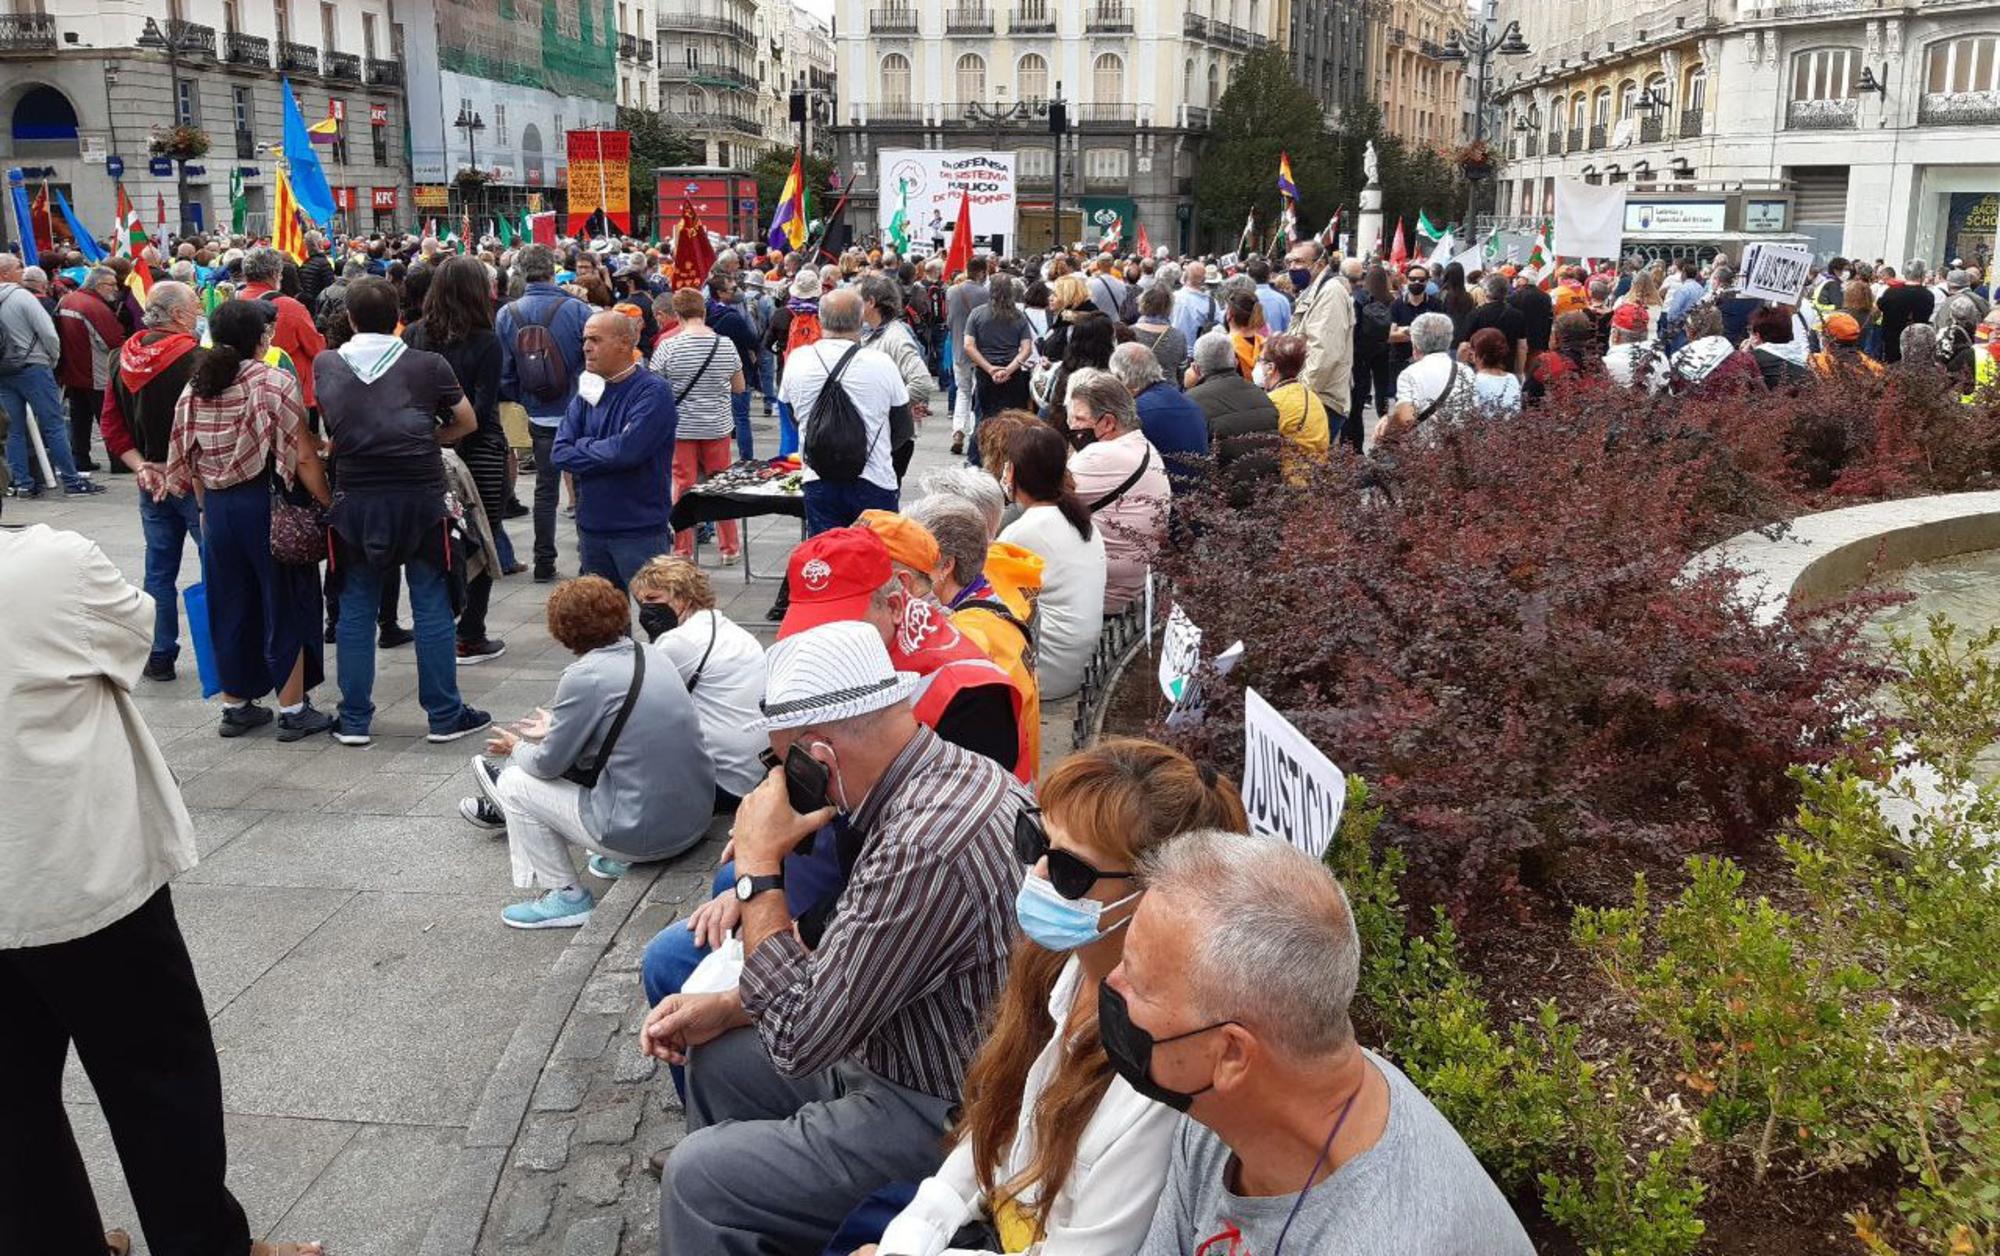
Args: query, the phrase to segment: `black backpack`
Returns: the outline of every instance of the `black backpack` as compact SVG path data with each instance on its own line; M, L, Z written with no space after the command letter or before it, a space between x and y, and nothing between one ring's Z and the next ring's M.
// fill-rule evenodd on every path
M849 348L823 382L806 425L803 443L804 460L819 477L830 480L852 480L860 478L866 466L870 449L867 426L854 402L840 385L841 376L862 345L856 343Z
M547 305L545 319L531 319L516 327L513 338L513 350L516 361L516 373L522 393L543 404L553 404L565 399L570 385L568 362L550 329L564 302L558 298Z
M1387 353L1392 322L1390 307L1379 301L1370 301L1359 310L1356 322L1356 343L1360 357L1367 361L1375 361Z

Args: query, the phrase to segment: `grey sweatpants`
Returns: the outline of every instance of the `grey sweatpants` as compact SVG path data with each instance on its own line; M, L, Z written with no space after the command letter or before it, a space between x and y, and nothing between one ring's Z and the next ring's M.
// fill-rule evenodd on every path
M673 1149L663 1171L660 1210L661 1256L818 1254L846 1216L877 1188L895 1181L922 1181L942 1164L951 1103L895 1084L850 1061L809 1077L787 1078L778 1075L753 1028L736 1030L691 1052L687 1073L687 1137Z

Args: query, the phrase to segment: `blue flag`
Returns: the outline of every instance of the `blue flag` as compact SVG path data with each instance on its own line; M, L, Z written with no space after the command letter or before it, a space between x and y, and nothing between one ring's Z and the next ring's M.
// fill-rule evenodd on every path
M107 252L80 222L63 192L58 187L54 192L58 207L78 249L92 263L102 262L107 256Z
M282 80L284 113L283 151L287 166L291 193L301 212L315 225L330 222L336 211L333 195L318 155L314 152L309 133L288 77Z
M18 233L19 251L25 266L38 265L40 260L33 227L32 214L23 172L19 167L8 170L9 191Z

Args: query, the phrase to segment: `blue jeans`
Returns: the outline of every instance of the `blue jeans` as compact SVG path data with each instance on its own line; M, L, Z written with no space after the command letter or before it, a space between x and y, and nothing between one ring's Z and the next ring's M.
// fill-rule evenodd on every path
M31 464L31 446L26 427L31 411L50 462L64 487L73 487L83 482L73 462L67 428L65 405L50 367L33 364L10 375L0 375L0 409L4 409L11 419L6 444L6 456L13 484L25 486L33 482L35 469Z
M201 550L200 512L192 494L172 495L157 503L143 491L139 496L139 512L146 546L143 587L156 603L151 658L173 662L178 656L179 613L176 588L187 538L193 537L199 561Z
M804 484L804 518L808 537L832 529L852 525L864 510L877 509L893 512L899 510L899 495L895 490L882 488L863 478L849 481L811 480Z
M800 447L800 436L791 405L787 402L780 401L777 406L780 430L778 457L785 457L797 452Z
M730 395L738 457L745 460L754 458L754 444L749 412L750 394L746 391Z
M418 696L432 732L452 731L464 708L456 681L456 633L446 575L442 570L419 558L402 565L414 621L414 646L419 676ZM376 667L376 623L382 595L383 571L373 567L350 567L339 601L337 678L341 692L338 728L342 733L368 733L373 718L372 688Z
M587 575L597 575L611 581L622 591L627 589L631 578L645 563L658 556L673 552L672 532L664 527L655 532L601 533L578 530L581 573Z

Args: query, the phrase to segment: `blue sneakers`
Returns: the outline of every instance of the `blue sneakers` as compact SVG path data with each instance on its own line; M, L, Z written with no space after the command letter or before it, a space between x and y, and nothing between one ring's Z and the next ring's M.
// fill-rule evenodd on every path
M552 890L535 899L506 907L502 912L504 924L521 929L564 928L578 927L587 922L595 901L590 891L579 888L571 892Z
M588 869L591 874L605 880L615 880L626 874L631 867L631 863L614 860L594 853L588 858Z
M434 729L427 733L427 740L432 743L446 743L480 731L490 726L492 721L488 713L469 706L462 706L457 719L451 726L441 730Z

